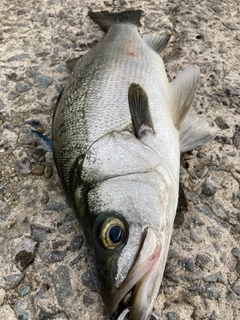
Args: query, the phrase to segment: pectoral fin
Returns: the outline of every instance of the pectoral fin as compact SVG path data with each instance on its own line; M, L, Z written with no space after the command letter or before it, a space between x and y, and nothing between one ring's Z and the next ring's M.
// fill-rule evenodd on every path
M133 124L135 132L136 137L140 139L140 138L148 132L154 133L154 129L153 124L150 113L148 98L147 94L146 93L143 88L139 85L134 83L132 83L129 88L128 95L129 106Z
M172 91L173 100L172 109L172 114L174 125L178 128L186 115L193 101L198 84L200 75L199 67L195 65L196 66L191 66L182 71L170 84Z

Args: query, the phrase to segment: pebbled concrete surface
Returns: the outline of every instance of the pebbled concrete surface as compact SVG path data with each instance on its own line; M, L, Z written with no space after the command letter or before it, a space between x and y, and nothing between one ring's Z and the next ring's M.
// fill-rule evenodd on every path
M219 319L238 320L240 312L240 166L239 158L240 142L240 44L239 1L176 1L132 1L128 0L110 1L21 0L10 1L2 0L0 6L0 221L0 312L7 319L41 320L52 319L72 320L83 319L111 319L106 314L99 296L90 255L78 223L67 202L58 179L51 154L36 143L36 137L30 132L33 128L51 138L51 119L55 102L69 75L64 61L85 54L102 36L102 32L87 16L88 10L123 10L140 8L144 12L139 32L156 34L167 32L172 34L171 42L163 54L167 72L170 80L181 70L191 64L197 64L201 70L201 79L194 106L195 112L219 129L219 135L214 141L203 147L182 156L181 190L177 215L165 274L155 308L164 320Z

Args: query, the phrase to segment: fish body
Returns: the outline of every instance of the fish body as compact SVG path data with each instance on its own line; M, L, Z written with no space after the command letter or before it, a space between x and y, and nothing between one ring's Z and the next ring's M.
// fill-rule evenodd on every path
M215 136L216 132L206 124L188 111L194 97L199 77L199 70L197 66L189 67L169 84L162 59L159 54L165 47L169 39L169 35L161 35L155 38L147 35L142 39L137 30L136 26L140 18L140 11L130 11L117 14L97 13L90 12L90 16L107 32L104 38L90 51L78 61L58 102L53 116L53 149L56 166L63 185L69 199L78 216L88 242L92 250L101 292L106 308L110 314L114 313L119 303L128 292L132 290L132 306L130 314L130 320L147 320L150 314L160 286L168 252L178 200L180 152L189 150L210 140Z

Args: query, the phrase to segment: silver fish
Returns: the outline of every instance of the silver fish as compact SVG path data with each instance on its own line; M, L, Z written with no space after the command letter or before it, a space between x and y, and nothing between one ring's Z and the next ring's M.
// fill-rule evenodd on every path
M180 153L190 150L209 141L215 137L216 131L189 111L199 82L199 69L196 65L188 67L169 83L160 54L168 43L170 35L160 35L156 37L146 35L142 38L136 29L142 12L137 10L119 13L89 12L90 17L106 32L105 38L77 62L55 109L53 120L53 151L58 172L67 195L78 216L89 245L92 250L102 297L109 314L113 314L121 300L131 291L131 303L130 320L146 320L150 315L159 290L168 253L178 199Z

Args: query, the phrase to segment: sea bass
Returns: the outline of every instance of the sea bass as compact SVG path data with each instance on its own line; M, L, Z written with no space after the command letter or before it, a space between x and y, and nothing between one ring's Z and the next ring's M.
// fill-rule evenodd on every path
M147 34L142 38L137 31L141 10L117 13L89 12L90 17L106 32L105 38L78 61L56 106L53 119L53 151L58 173L69 200L77 214L89 245L92 250L102 297L109 314L113 314L122 299L131 291L131 305L130 320L147 320L151 313L161 283L168 252L178 200L180 153L190 150L215 138L216 130L189 112L199 82L199 69L196 65L188 67L169 83L160 54L168 43L170 35L160 35L156 37Z

